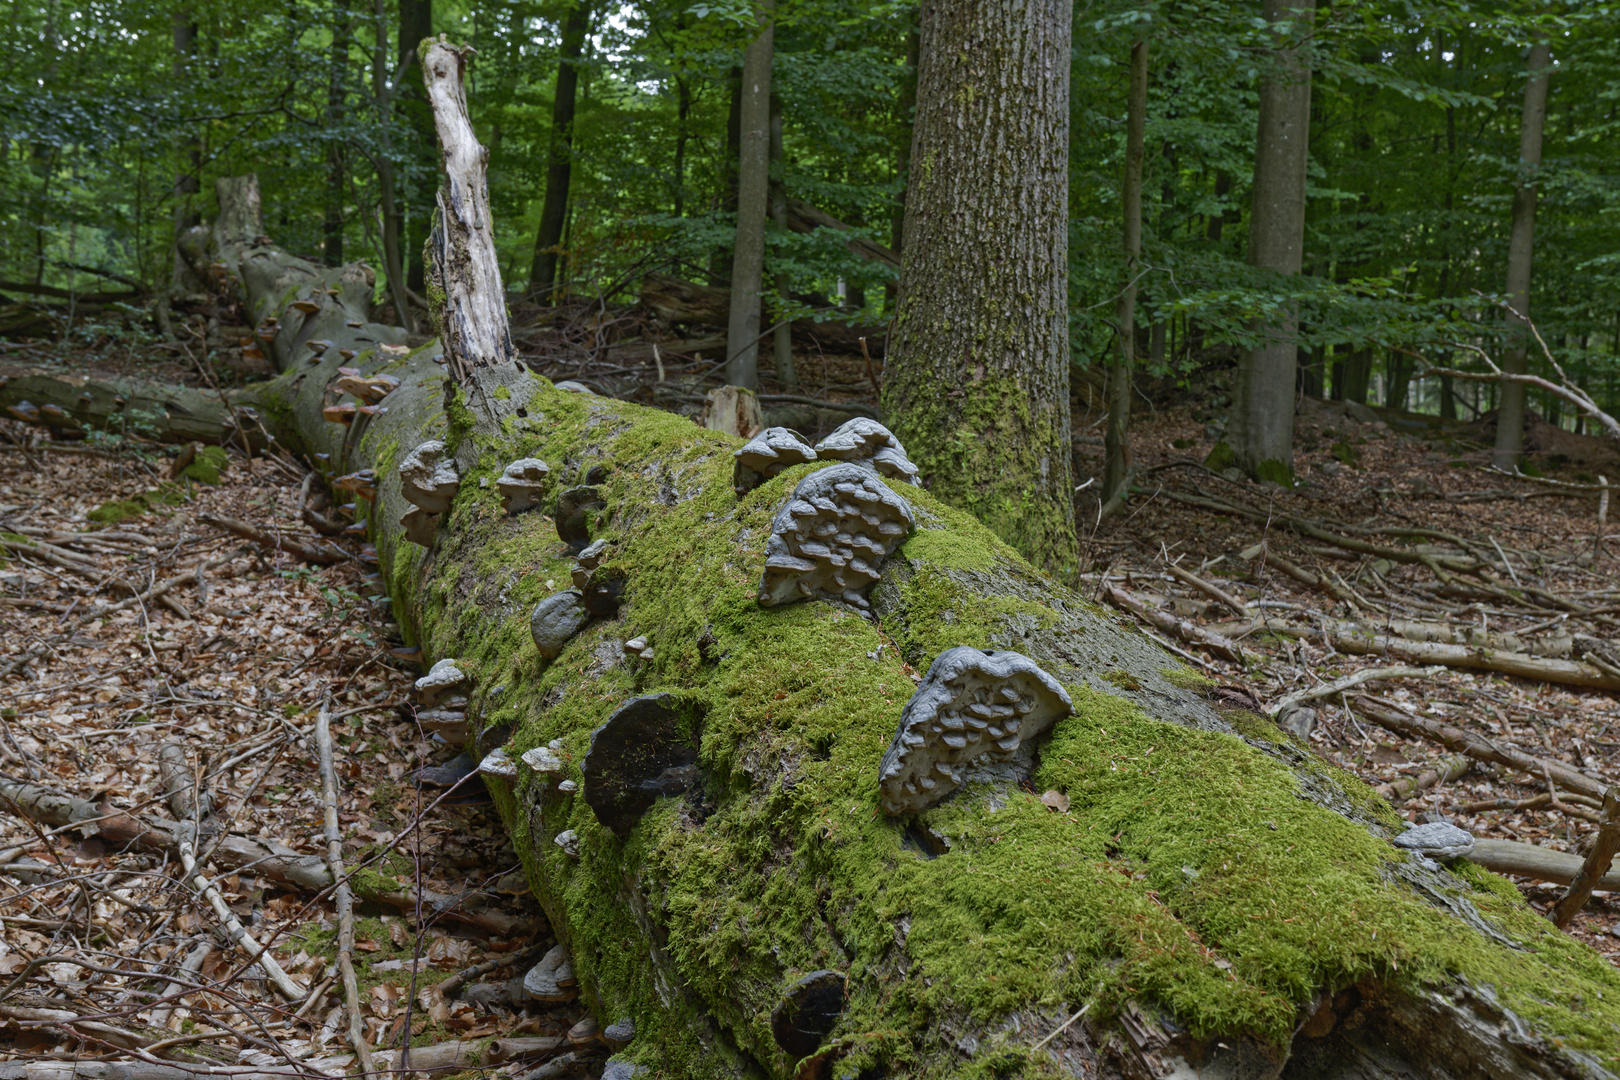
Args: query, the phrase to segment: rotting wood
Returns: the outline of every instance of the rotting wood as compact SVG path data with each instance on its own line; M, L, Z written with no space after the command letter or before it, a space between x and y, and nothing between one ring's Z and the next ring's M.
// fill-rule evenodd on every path
M1498 873L1528 877L1568 886L1581 872L1587 860L1581 856L1522 842L1476 837L1474 849L1465 857L1470 861ZM1620 867L1611 863L1609 870L1592 887L1610 891L1620 890Z

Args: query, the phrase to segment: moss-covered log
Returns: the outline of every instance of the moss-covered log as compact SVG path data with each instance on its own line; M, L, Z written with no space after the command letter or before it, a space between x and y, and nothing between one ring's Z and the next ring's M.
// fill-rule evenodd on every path
M739 499L731 487L734 441L668 414L535 383L515 401L510 373L490 392L508 412L495 426L476 422L425 346L405 356L363 351L355 364L402 380L381 413L345 427L320 418L334 364L306 365L293 338L275 343L283 438L381 475L373 530L399 619L432 659L452 657L469 676L481 747L506 745L512 757L558 740L565 774L576 781L594 729L631 696L664 693L696 755L697 780L685 796L660 798L623 839L600 823L583 795L523 766L516 781L490 781L534 888L601 1022L633 1017L637 1036L622 1054L664 1076L1607 1077L1620 1065L1620 977L1600 956L1551 929L1504 880L1476 867L1427 865L1387 842L1404 823L1369 790L1187 671L1138 632L1033 569L981 525L922 490L907 489L919 527L883 565L869 614L818 600L764 609L755 600L771 518L814 463L793 468ZM1065 687L1075 710L1050 731L1028 786L978 784L909 819L880 812L877 770L921 669L953 645L1020 651ZM551 661L538 654L527 623L534 604L566 587L574 563L544 511L505 515L495 483L508 462L538 456L551 467L546 506L589 477L604 506L584 523L608 548L593 578L621 586L618 614L591 622ZM448 439L463 472L459 492L429 549L402 540L398 462L427 438ZM772 1015L797 979L827 969L848 977L837 1023L810 1059L793 1060L773 1036ZM324 271L283 259L274 300L249 281L250 300L269 313ZM338 344L382 336L376 326L333 329ZM1069 800L1059 813L1038 796L1051 789ZM652 660L624 650L645 637Z

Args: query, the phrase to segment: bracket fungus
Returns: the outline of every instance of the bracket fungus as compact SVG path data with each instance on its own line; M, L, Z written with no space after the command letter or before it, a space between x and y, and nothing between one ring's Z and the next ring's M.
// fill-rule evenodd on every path
M555 522L559 537L568 547L571 552L579 553L584 550L591 541L592 512L605 508L605 502L595 486L584 485L564 490L558 497Z
M802 1058L815 1052L834 1029L845 1007L846 977L837 971L821 970L803 976L788 988L782 1000L773 1011L770 1020L773 1039L790 1058Z
M352 423L355 417L358 408L352 401L323 406L322 412L323 418L328 421L348 425Z
M667 692L630 699L593 732L590 747L582 763L586 801L599 821L619 838L627 837L637 822L661 795L680 795L689 789L696 776L697 751L674 697Z
M1416 825L1391 839L1395 846L1437 859L1451 859L1466 856L1475 848L1475 840L1471 833L1449 822L1440 821Z
M333 344L330 340L320 339L313 339L306 342L306 346L311 350L315 357L319 357L326 351L331 348Z
M913 485L920 485L917 467L910 461L902 444L883 424L867 417L856 417L842 425L815 446L818 457L863 464L886 477Z
M760 432L734 454L735 461L733 483L734 491L740 497L789 467L817 459L817 452L790 429L783 427L771 427Z
M340 393L349 393L361 400L364 404L375 405L400 385L400 380L393 375L381 374L369 378L357 373L351 374L345 373L333 384L333 388Z
M583 628L589 620L590 614L586 609L582 595L578 591L568 590L554 594L539 602L531 615L530 624L531 636L540 654L548 659L556 659L569 640Z
M414 507L401 516L401 526L406 540L424 547L432 546L436 531L439 515L428 512L419 507Z
M540 505L540 497L549 468L544 461L534 458L522 458L507 465L497 483L506 513L515 514L529 510Z
M577 981L566 948L559 944L552 947L533 968L526 973L523 979L523 988L533 1000L550 1003L564 1003L578 996ZM562 833L556 838L561 841Z
M1035 739L1072 711L1072 702L1064 688L1026 656L1012 651L983 651L970 647L955 647L937 657L902 714L897 732L881 763L879 781L882 806L890 816L919 811L935 805L969 780L1021 779L1032 770Z
M289 304L289 309L307 316L316 313L321 309L321 305L317 302L307 299L298 299Z
M436 663L427 674L416 680L414 686L420 707L429 709L438 708L448 694L467 683L469 679L456 665L454 660L446 658Z
M773 520L757 602L768 607L812 597L844 601L866 609L865 591L878 579L881 561L910 534L916 523L910 504L859 464L842 463L818 470L803 479Z
M448 511L460 485L460 478L453 461L447 456L445 443L438 440L430 440L415 447L400 463L399 470L402 493L405 499L429 513L440 514Z
M518 771L516 765L507 753L504 748L498 747L489 752L482 760L478 767L478 772L484 775L491 776L507 780L515 780L518 776Z

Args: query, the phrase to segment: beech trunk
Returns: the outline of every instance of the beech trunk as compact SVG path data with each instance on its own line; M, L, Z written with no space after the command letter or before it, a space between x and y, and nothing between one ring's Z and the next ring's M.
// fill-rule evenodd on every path
M898 302L883 388L884 414L937 495L975 515L1037 565L1049 570L1072 568L1077 557L1071 483L1067 274L1070 5L1053 0L928 0L920 11L920 62Z

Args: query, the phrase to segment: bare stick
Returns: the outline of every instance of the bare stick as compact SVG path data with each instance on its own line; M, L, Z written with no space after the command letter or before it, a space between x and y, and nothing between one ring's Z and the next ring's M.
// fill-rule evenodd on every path
M316 737L319 754L328 866L336 883L335 903L339 926L338 945L338 964L343 986L348 1018L349 1039L365 1076L378 1072L366 1040L360 1014L360 998L352 960L354 936L353 911L353 895L345 875L337 809L339 796L330 723L330 694L322 703L316 725Z
M245 522L204 512L198 515L197 521L227 531L273 550L283 550L307 562L326 565L342 562L352 558L348 553L334 546L311 543L299 539L260 529Z
M1313 688L1286 695L1265 710L1269 716L1276 717L1304 701L1333 696L1351 687L1369 682L1403 678L1429 678L1445 670L1442 665L1420 668L1401 666L1365 669Z
M307 995L287 974L265 948L250 936L230 909L217 889L201 872L196 862L192 843L189 837L180 836L177 843L178 851L187 876L205 897L217 916L225 926L229 937L246 955L262 969L279 992L290 1001L301 1002Z
M1238 645L1230 639L1167 613L1149 608L1137 598L1110 583L1104 583L1103 593L1112 604L1171 634L1218 656L1242 664L1246 661Z
M1608 872L1616 854L1620 852L1620 794L1611 786L1604 795L1600 821L1592 847L1576 876L1561 899L1556 903L1549 913L1550 920L1562 930L1585 905L1593 891Z
M1242 600L1211 582L1172 563L1166 563L1171 575L1231 609L1242 618L1254 618L1253 613Z

